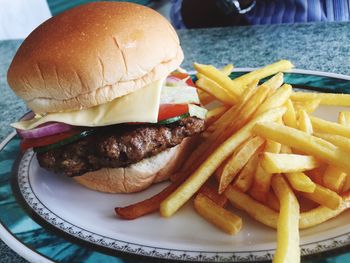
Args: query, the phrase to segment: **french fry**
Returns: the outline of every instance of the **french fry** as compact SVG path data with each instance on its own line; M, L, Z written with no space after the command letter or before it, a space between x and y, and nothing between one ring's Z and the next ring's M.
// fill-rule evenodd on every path
M279 72L283 72L288 70L292 68L293 67L292 63L286 60L281 60L277 62L266 66L243 75L233 80L232 81L234 86L244 87L246 85L254 80L258 79L262 79L269 76L273 75Z
M235 96L231 94L226 90L224 89L218 84L212 80L206 77L205 75L198 73L197 75L198 79L196 82L196 86L201 89L202 89L209 94L225 104L231 105L235 104L237 100Z
M222 194L226 188L233 180L239 172L244 166L252 156L264 142L263 138L257 137L253 137L245 142L228 160L224 166L222 173L220 177L219 189L218 190L219 194Z
M228 64L226 65L222 68L220 70L224 75L229 76L232 71L234 67L233 64Z
M313 99L315 100L301 102L297 101L292 101L295 109L296 111L303 110L309 114L313 113L319 106L321 101L320 99Z
M316 185L316 187L313 193L304 193L306 192L301 193L303 196L317 203L327 207L331 209L336 209L340 206L342 199L337 193L331 190L320 185Z
M243 126L251 117L265 99L270 91L271 89L270 87L266 85L261 85L263 86L259 86L255 94L253 94L250 98L243 106L240 111L240 118L235 122L233 127L232 128L233 131L235 131Z
M337 167L333 166L329 165L331 166L328 166L323 175L323 181L322 181L324 186L338 193L340 193L343 189L343 187L345 183L347 174L341 169ZM350 151L350 141L348 138L337 135L329 135L328 139L330 139L329 141L334 143L336 145L345 146L343 145L348 145ZM338 121L341 122L342 118L340 114L339 117ZM327 137L327 134L326 136L323 137ZM323 138L326 139L328 138Z
M208 93L200 89L197 89L197 91L201 104L206 105L210 103L215 100L215 97L214 97Z
M338 193L340 193L343 188L347 174L341 169L338 168L334 166L328 166L323 176L323 184L325 187Z
M227 201L227 199L225 195L219 194L218 195L217 188L216 189L208 183L208 181L200 188L199 193L200 193L208 197L209 198L218 205L222 207L223 207L226 205Z
M271 122L269 123L262 123L260 122L255 125L253 129L254 133L264 138L274 140L282 144L284 144L297 149L313 156L318 159L322 160L326 163L342 168L346 171L350 171L350 163L347 157L348 153L332 144L320 138L313 136L309 135L306 133L295 129Z
M240 108L242 108L253 95L254 93L255 95L256 91L258 88L259 81L257 80L255 80L248 84L247 85L242 94L240 100Z
M346 151L350 152L350 139L346 137L338 135L323 133L314 133L314 135L327 141L341 148Z
M268 173L264 170L259 162L255 163L258 164L253 177L253 182L251 188L250 193L255 199L260 201L263 202L268 202L270 185L272 174ZM275 153L279 153L282 145L274 141L268 140L265 147L264 151L266 152Z
M200 73L219 85L224 89L229 92L234 98L234 103L238 102L241 95L243 91L243 87L236 85L233 82L229 77L222 72L211 65L206 65L195 63L193 64L194 68ZM248 84L254 80L251 81L244 84Z
M218 119L214 122L215 123L210 124L205 133L209 132L213 134L208 138L208 142L207 145L211 145L212 140L213 141L217 141L217 138L222 134L224 130L230 130L230 124L232 127L232 124L237 118L243 107L253 94L255 94L256 86L258 82L257 81L248 85L246 89L244 90L240 103L234 106L233 106L228 110Z
M251 186L254 179L254 175L256 170L256 164L258 163L259 159L259 149L249 160L245 166L243 168L237 177L233 185L235 187L241 191L244 192L248 191Z
M268 95L270 96L272 94L283 84L283 78L284 76L282 72L280 72L276 74L260 85L265 85L269 87L270 87L270 91ZM282 106L282 105L283 104L279 105Z
M270 140L266 140L265 148L264 150L265 152L276 153L280 153L281 149L281 144L277 142Z
M253 218L259 222L263 224L272 228L277 228L278 213L272 209L265 205L257 201L245 193L241 192L230 185L226 190L225 194L233 206L245 212ZM338 215L343 212L350 207L350 195L347 191L342 197L343 197L342 201L340 205L337 209L333 210L329 208L324 206L320 206L309 211L300 214L299 228L304 229L315 226L324 222Z
M259 78L252 77L249 75L248 79L246 75L251 74L249 73L242 76L233 80L226 76L226 72L221 71L221 72L212 66L207 65L203 65L195 63L194 65L195 69L202 75L199 75L199 79L204 75L213 82L217 84L226 90L229 91L232 96L235 97L234 102L237 102L245 87ZM280 68L282 72L287 68L291 68L292 66L289 61L288 63L282 62L281 64L279 63L275 66L271 66L274 68ZM267 74L262 71L262 76L266 77L273 74L279 71L271 70L272 74L265 75ZM280 75L278 78L273 80L279 87L278 83L282 83ZM206 86L201 86L203 81L196 85L204 89ZM272 80L266 85L271 85ZM258 71L257 73L261 75ZM243 78L245 80L242 82ZM269 69L269 66L266 68Z
M295 110L293 104L289 98L286 103L287 110L284 116L283 115L283 120L286 126L292 127L293 128L297 128L297 122Z
M212 152L209 156L187 180L181 185L161 203L160 208L161 216L168 217L175 213L179 208L191 198L215 171L221 164L224 160L228 158L237 147L252 135L252 129L256 123L266 121L273 121L284 115L285 109L283 108L277 108L264 113L256 118L252 120L237 132L230 137L222 144Z
M258 82L257 81L248 85L246 89L244 90L242 95L241 100L237 105L233 106L227 111L216 121L213 124L209 126L207 130L215 131L216 133L215 137L222 133L223 128L224 129L237 118L243 107L250 98L255 92L257 88L257 84Z
M231 121L231 118L236 118L237 114L238 107L232 106L229 110L224 113L219 119L208 127L214 127L212 132L211 132L206 136L206 140L200 144L198 146L191 154L188 158L183 165L182 170L186 171L187 170L194 166L194 164L198 164L202 162L207 156L207 150L211 147L215 147L219 143L218 138L224 131Z
M115 207L115 211L118 216L123 219L132 220L140 217L154 212L158 210L162 201L168 196L183 182L185 178L188 174L183 173L175 178L177 180L172 182L172 183L157 194L147 199L137 203L129 205L125 207Z
M217 133L220 134L223 127L229 125L234 120L238 118L241 111L243 107L252 96L252 95L256 93L258 81L255 81L247 85L247 88L243 91L240 102L231 108L212 125L211 125L207 128L213 131L216 130Z
M273 262L300 262L299 229L317 225L339 214L350 207L350 174L350 164L347 157L350 152L350 112L341 112L338 117L339 124L326 121L316 117L308 116L321 104L350 106L350 96L346 94L325 94L295 93L289 84L283 84L283 73L279 72L292 67L290 61L281 61L232 80L229 77L234 65L230 64L221 69L208 65L195 64L198 74L199 95L202 103L208 103L216 99L226 104L208 112L206 121L207 129L199 138L200 144L187 160L170 186L151 198L129 206L115 209L121 218L133 219L159 209L161 216L168 217L173 214L195 194L194 205L197 212L207 220L228 233L235 234L242 228L242 219L223 208L228 200L236 207L246 212L261 223L277 229L278 244ZM278 73L258 87L257 83L263 78L274 73ZM218 175L219 179L215 186L208 180L212 174ZM292 188L297 193L295 197Z
M306 192L311 193L315 191L316 185L308 176L301 172L296 172L298 173L289 173L285 174L288 181L292 187L294 189L301 192Z
M349 191L350 187L350 178L349 174L347 174L343 187L342 192L345 192Z
M232 205L241 210L246 212L253 218L265 225L276 229L277 223L278 213L272 209L254 199L247 194L242 192L230 185L226 189L224 193Z
M340 147L341 147L345 150L349 150L350 153L350 141L349 139L342 136L334 135L328 135L331 136L329 141ZM338 117L338 123L345 126L350 126L350 112L348 111L340 111ZM344 184L343 182L342 192L348 191L350 188L350 176L348 176L345 172ZM337 170L343 174L338 168ZM340 180L342 180L341 175L339 179ZM323 138L326 139L327 141L327 138ZM339 194L339 191L335 191L338 192Z
M214 173L215 179L218 181L216 182L220 182L222 171L223 173L223 169L226 159L216 170Z
M261 158L261 164L265 171L272 174L275 173L287 173L300 172L313 169L319 166L320 162L312 156L301 155L293 154L277 154L265 152Z
M344 126L340 124L333 122L328 121L312 116L310 116L310 119L312 123L314 130L318 132L326 132L326 133L338 135L350 138L350 127Z
M290 147L286 145L281 144L283 145L281 145L280 153L283 154L291 154L293 153Z
M250 116L256 109L259 106L259 100L263 100L266 95L266 89L263 89L258 92L254 92L256 87L254 82L245 91L241 103L237 105L232 107L222 115L219 119L209 126L207 130L212 132L211 136L206 136L207 140L206 145L201 145L199 149L195 152L202 152L210 146L213 148L220 143L236 130L238 126L242 126L242 123L247 121ZM240 112L245 112L245 116L239 116ZM248 99L252 96L253 98L248 104ZM238 115L241 122L237 123ZM253 104L251 101L258 103L258 104Z
M209 125L222 116L228 109L228 107L226 106L220 106L218 107L217 107L208 111L206 115L206 121L207 125Z
M301 195L297 195L297 200L298 198L300 208L300 212L305 212L315 208L321 205Z
M289 84L284 84L283 86L279 88L270 96L266 98L266 99L261 105L255 113L254 116L257 116L267 110L283 106L289 98L291 93L292 93L292 88Z
M344 112L340 112L338 118L338 123L345 126L350 126L350 112L348 112L342 111ZM338 136L340 137L334 144L341 147L345 147L343 148L350 151L350 140L347 140L347 138ZM343 185L342 192L348 191L350 188L350 176L349 174L345 174L345 177ZM338 145L339 140L343 143L339 144Z
M261 165L261 163L259 163L256 170L254 177L252 186L249 192L251 196L255 198L255 199L264 203L266 202L267 196L270 189L270 184L272 176L272 173L268 173Z
M345 112L347 111L343 111L339 113L338 118L338 123L345 126L350 126L350 113L349 111Z
M301 92L293 92L291 96L292 101L303 102L314 100L316 99L320 100L320 104L323 105L344 106L350 106L350 95L348 94L341 94L325 93L321 93Z
M251 83L243 93L241 102L237 105L233 106L228 110L217 120L209 126L207 130L212 129L210 136L207 133L206 141L198 146L195 151L192 152L190 156L184 164L182 169L185 171L194 166L194 164L198 164L204 161L209 154L211 150L215 148L232 134L232 126L235 125L235 121L238 117L243 107L254 92L256 88L256 83Z
M334 209L334 210L324 206L320 206L306 212L301 213L301 215L299 225L300 229L304 229L312 227L320 224L333 218L337 216L343 212L350 207L350 202L347 198L346 200L342 201L340 205L337 209Z
M227 126L231 123L232 117L236 117L238 112L239 106L241 105L235 105L231 107L228 110L216 120L212 123L208 125L208 127L206 131L208 131L211 133L218 133L218 130L220 130L220 132Z
M308 115L305 110L300 110L298 114L299 116L298 126L300 130L305 132L309 134L313 134L313 127L310 119Z
M322 165L316 168L309 171L306 171L305 174L315 183L322 185L323 183L323 175L328 166L327 164L322 164Z
M242 224L242 219L238 216L230 212L222 207L218 205L209 198L204 195L200 193L194 198L194 207L197 212L208 221L210 222L227 233L233 235L237 233L241 230Z
M209 109L206 115L206 118L213 118L213 117L217 118L221 116L226 112L229 108L230 107L224 106L219 106L217 107L210 110Z
M297 125L298 123L298 129L308 134L312 135L313 133L313 128L311 122L311 121L308 114L304 110L300 110L298 113L298 120ZM301 152L294 149L294 153L299 153ZM302 155L302 152L301 153Z
M284 178L280 175L275 175L272 179L271 184L273 189L277 196L279 200L280 206L280 212L278 217L277 228L277 248L272 262L278 263L293 262L300 262L299 231L299 218L300 220L299 204L292 190L287 183Z
M280 208L280 206L279 201L275 194L271 191L269 191L267 195L267 200L266 202L269 207L278 212L279 212Z
M200 146L193 155L191 155L190 159L194 158L195 154L198 156L194 160L199 159L201 154L196 154L202 152L210 152L214 150L218 145L227 139L230 135L236 131L246 123L251 117L251 116L259 106L261 102L265 99L269 90L268 85L263 87L259 88L256 92L252 94L248 101L246 97L249 95L245 95L241 103L237 108L228 110L214 125L217 124L216 130L213 132L209 138L207 138L206 144ZM247 92L250 93L255 89L253 85L250 89L248 86ZM240 116L238 123L236 116L240 113L245 113ZM194 163L191 159L191 162L187 162L191 165Z

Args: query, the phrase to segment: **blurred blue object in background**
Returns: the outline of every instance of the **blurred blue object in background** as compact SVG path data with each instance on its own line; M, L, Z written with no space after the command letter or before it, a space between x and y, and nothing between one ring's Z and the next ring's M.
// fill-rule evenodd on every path
M91 2L98 2L100 1L92 0L76 0L72 1L68 0L47 0L49 7L53 16L58 14L66 10L74 7L79 5ZM152 1L150 0L127 0L128 2L132 2L143 5L150 5ZM122 2L120 1L116 0L119 2Z

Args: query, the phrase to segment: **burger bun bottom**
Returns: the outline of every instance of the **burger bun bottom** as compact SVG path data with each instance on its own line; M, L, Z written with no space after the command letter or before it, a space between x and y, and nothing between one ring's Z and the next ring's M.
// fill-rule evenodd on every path
M184 139L181 144L166 150L156 155L126 167L120 168L105 168L95 171L86 173L80 176L73 177L77 182L90 189L110 193L129 193L138 192L148 188L151 184L160 182L168 179L170 175L176 172L186 157L193 143L191 142L194 138L193 137Z

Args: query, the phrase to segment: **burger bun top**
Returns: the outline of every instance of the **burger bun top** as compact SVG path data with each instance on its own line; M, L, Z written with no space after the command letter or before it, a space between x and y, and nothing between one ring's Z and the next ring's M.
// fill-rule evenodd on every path
M37 113L44 113L77 110L102 104L132 92L166 76L180 65L183 59L183 54L176 32L167 20L155 11L149 8L135 4L118 2L96 2L76 7L49 19L33 31L24 41L17 52L8 71L8 83L17 95L26 101L28 107Z

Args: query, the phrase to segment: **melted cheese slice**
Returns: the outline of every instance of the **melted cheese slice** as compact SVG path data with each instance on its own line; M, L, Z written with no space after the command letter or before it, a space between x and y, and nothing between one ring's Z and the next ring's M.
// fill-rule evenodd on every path
M162 87L161 96L161 104L200 104L200 102L198 94L196 88L189 86L185 85L179 86L170 86L166 85Z
M27 130L32 129L46 122L60 122L77 126L86 126L93 127L110 125L128 122L142 122L155 123L157 122L160 100L161 91L164 79L162 79L144 87L132 93L116 99L110 102L97 106L77 111L50 113L42 117L35 117L34 119L27 121L22 121L11 124L11 126L18 129Z

